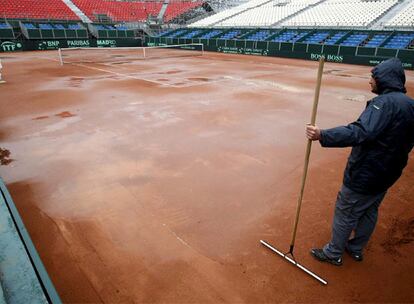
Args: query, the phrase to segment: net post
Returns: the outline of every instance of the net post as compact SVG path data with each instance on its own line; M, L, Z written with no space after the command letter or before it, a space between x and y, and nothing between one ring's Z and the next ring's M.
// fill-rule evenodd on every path
M201 43L202 51L202 56L204 56L204 45L205 44Z
M0 58L0 84L1 84L6 82L2 79L2 63Z
M62 67L63 63L63 60L61 50L61 48L59 48L58 51L60 64Z

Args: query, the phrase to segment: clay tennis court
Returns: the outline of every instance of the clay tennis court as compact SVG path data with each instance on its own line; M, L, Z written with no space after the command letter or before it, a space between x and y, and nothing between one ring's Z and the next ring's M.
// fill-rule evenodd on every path
M379 221L362 263L345 256L342 268L317 262L308 254L311 247L323 245L329 238L335 198L340 185L349 149L324 149L315 143L313 147L295 249L296 259L329 282L324 286L261 245L258 240L264 239L283 251L288 251L300 185L306 144L304 128L310 117L318 63L298 60L206 53L200 56L166 56L144 60L59 65L56 51L9 54L3 57L3 76L8 83L1 85L0 138L1 148L10 151L10 163L0 167L1 173L57 291L64 302L91 303L273 303L414 302L414 213L413 204L414 154L410 155L409 163L402 177L389 192L381 207ZM374 96L369 90L370 67L325 63L317 122L323 128L345 124L357 118L368 100ZM406 70L408 95L414 96L414 72Z

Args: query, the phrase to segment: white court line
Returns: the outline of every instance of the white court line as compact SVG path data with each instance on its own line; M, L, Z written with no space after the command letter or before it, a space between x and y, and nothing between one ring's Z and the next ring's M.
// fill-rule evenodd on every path
M246 80L242 78L226 75L222 79L218 79L213 81L194 83L190 83L187 85L178 86L171 84L156 81L144 78L121 73L99 68L88 66L83 64L75 63L70 64L90 69L108 73L119 76L133 79L137 80L141 80L157 84L161 86L166 86L174 88L186 88L205 85L207 84L211 84L219 82L234 81L241 82L246 85L252 85L257 86L261 84L265 84L270 85L279 91L282 90L292 91L292 87L282 85L275 82L263 80L258 80L252 79ZM57 59L38 57L39 58L52 61L59 62ZM149 74L144 72L143 74Z
M112 74L119 76L122 76L127 78L131 78L137 80L141 80L157 84L162 86L166 86L176 88L185 88L199 86L216 83L219 82L223 82L231 80L231 78L218 79L213 81L206 82L192 83L194 84L189 83L188 85L178 86L171 84L156 81L148 79L141 77L137 77L130 75L116 72L104 69L89 66L82 64L75 63L71 63L71 65L74 65L82 67L89 69L96 70ZM59 60L50 58L38 57L38 58L42 59L56 62L60 62ZM144 72L144 74L150 74Z
M167 86L172 86L172 85L151 80L146 79L141 77L137 77L130 75L116 72L99 68L89 66L82 64L75 63L71 63L71 65L74 65L82 67L93 70L97 70L99 71L108 73L123 77L130 78L137 80L141 80ZM60 61L56 59L39 57L38 58L51 61L59 62Z

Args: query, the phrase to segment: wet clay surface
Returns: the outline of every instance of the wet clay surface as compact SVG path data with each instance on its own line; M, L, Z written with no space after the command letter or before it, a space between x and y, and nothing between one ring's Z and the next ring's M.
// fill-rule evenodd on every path
M0 171L49 274L63 301L69 303L277 303L414 302L414 281L413 200L414 158L412 154L402 177L389 192L381 207L378 225L365 253L365 259L361 264L344 255L343 267L318 263L308 254L311 247L324 245L329 238L335 198L340 185L349 149L324 149L315 143L313 147L295 248L297 260L329 282L325 287L258 243L262 238L282 251L288 251L299 191L305 150L304 126L310 118L317 68L317 62L206 53L204 57L161 58L113 64L77 64L58 66L56 52L9 54L3 62L3 75L7 83L1 86L0 137L1 147L12 152L14 161ZM369 90L370 67L326 63L317 121L322 128L345 124L357 118L372 95ZM414 74L407 73L408 94L414 97Z

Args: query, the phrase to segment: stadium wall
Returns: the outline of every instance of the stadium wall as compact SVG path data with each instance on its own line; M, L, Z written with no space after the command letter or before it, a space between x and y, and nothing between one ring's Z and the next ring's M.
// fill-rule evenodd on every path
M319 60L320 56L324 55L327 61L333 62L374 66L382 61L391 57L398 57L402 61L404 68L414 70L414 50L404 49L372 48L364 47L355 47L335 45L278 42L243 40L203 39L166 38L162 37L146 37L145 42L145 46L172 45L198 43L204 44L204 50L208 51L237 54L280 57L311 60Z
M83 47L136 47L143 46L143 41L140 39L129 39L121 38L119 39L64 39L42 40L14 40L10 39L0 40L0 52L32 51L37 50L56 50L60 48Z

